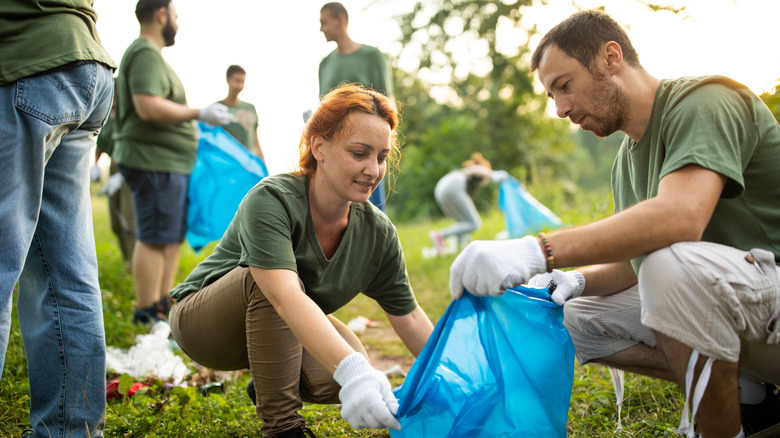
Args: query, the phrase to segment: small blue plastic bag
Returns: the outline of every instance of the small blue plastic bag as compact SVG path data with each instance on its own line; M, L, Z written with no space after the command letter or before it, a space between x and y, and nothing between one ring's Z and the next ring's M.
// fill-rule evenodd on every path
M253 155L221 127L215 127L198 121L199 139L197 158L190 180L188 195L187 228L186 238L190 245L196 252L212 241L219 240L227 229L234 216L241 201L249 190L268 174L265 163L258 157Z
M397 438L560 437L566 437L566 426L573 379L574 349L570 336L562 323L563 309L550 301L547 289L520 287L509 290L501 297L475 297L466 291L462 298L452 302L436 326L432 335L401 386L394 390L400 402L397 414L401 424L401 431L390 430L391 437Z
M535 233L547 227L556 228L562 225L561 220L550 210L536 199L514 178L510 177L500 184L499 201L499 206L505 215L506 227L510 238L516 238Z

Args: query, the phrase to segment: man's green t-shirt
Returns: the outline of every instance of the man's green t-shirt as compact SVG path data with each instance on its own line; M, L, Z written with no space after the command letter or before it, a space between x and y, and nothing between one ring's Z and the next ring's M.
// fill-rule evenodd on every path
M319 86L320 98L343 82L359 83L366 87L371 88L387 96L393 96L393 87L389 72L384 55L375 47L367 45L363 45L355 51L348 54L339 54L336 49L323 59L319 66Z
M234 106L229 106L223 100L218 103L226 105L230 113L236 116L236 121L225 125L221 125L226 131L243 145L247 149L252 153L256 155L257 151L255 143L255 134L258 128L258 117L256 109L254 105L243 101Z
M101 44L96 27L97 15L93 8L93 0L26 0L24 1L0 1L0 86L13 82L21 78L65 65L75 61L97 61L115 69L115 64Z
M780 260L780 127L770 111L757 96L744 86L727 78L716 76L705 76L661 81L657 91L647 129L640 141L636 143L626 136L613 166L612 181L616 210L621 211L639 202L656 196L661 178L687 165L695 164L716 172L727 177L727 183L710 221L703 234L702 240L726 245L745 250L760 248L773 252L776 260ZM631 260L634 268L638 273L642 258Z
M304 284L306 294L327 314L338 310L361 292L377 301L384 311L393 315L406 315L417 307L406 269L404 258L396 229L386 216L370 203L353 203L350 208L349 222L339 247L330 260L326 259L315 234L309 209L308 184L305 177L291 174L282 174L265 178L250 191L241 203L231 224L212 254L197 266L184 282L171 291L171 296L178 300L214 282L236 267L253 266L266 269L288 269L296 272Z
M119 165L148 172L178 173L188 175L192 172L197 157L197 131L193 120L172 125L147 122L140 119L133 104L132 96L140 94L157 96L183 105L187 105L184 87L176 74L164 59L159 48L144 38L138 38L127 49L120 64L116 91L118 95L114 159Z

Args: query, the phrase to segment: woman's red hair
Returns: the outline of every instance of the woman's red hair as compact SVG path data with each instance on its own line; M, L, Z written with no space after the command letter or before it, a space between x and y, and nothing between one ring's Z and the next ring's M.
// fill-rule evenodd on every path
M300 140L300 156L298 168L294 173L311 177L316 172L317 162L313 155L311 148L312 138L318 136L330 141L349 135L354 128L348 119L349 115L357 111L379 116L389 123L391 130L391 153L389 158L395 156L398 151L396 129L399 122L397 111L389 98L382 94L358 84L344 84L333 90L323 97L318 108L307 122Z

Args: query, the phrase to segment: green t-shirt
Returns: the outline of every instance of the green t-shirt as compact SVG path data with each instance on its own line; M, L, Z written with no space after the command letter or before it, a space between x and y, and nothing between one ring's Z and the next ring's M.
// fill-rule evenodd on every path
M101 44L96 27L97 15L93 8L93 0L2 0L0 4L0 86L10 83L19 79L76 61L97 61L113 68L117 67Z
M140 94L157 96L183 105L187 105L184 87L176 74L164 59L159 48L144 38L138 38L128 47L121 61L117 81L117 127L116 125L114 160L123 166L149 172L162 172L190 175L195 164L197 152L197 131L193 120L172 125L147 122L140 119L133 104L132 96Z
M255 134L258 127L258 116L254 105L241 101L236 106L229 106L223 101L217 102L227 106L230 113L236 116L236 121L225 125L221 125L226 131L243 145L247 149L252 153L256 155Z
M308 296L327 314L336 311L361 292L375 300L390 315L405 315L418 307L407 274L404 258L396 229L386 216L370 203L353 203L350 208L349 222L337 251L330 260L325 258L314 231L308 203L308 184L305 177L288 174L265 177L243 199L232 222L212 254L197 266L184 282L171 291L171 296L178 300L214 282L237 266L253 266L266 269L288 269L296 272L304 284Z
M111 157L113 156L114 144L114 140L113 138L115 130L115 125L116 125L114 117L109 117L100 132L97 138L96 144L98 149L103 153Z
M657 91L647 129L640 141L635 143L628 136L622 144L613 167L612 184L617 212L623 210L639 202L656 196L661 177L690 164L697 164L727 177L727 183L710 221L703 234L702 240L726 245L746 250L760 248L773 252L776 260L780 259L780 155L780 127L769 110L758 97L743 85L724 77L706 76L661 81ZM642 258L631 260L634 268L638 273Z
M319 86L320 98L343 82L355 83L356 82L389 96L393 95L392 83L384 55L375 47L367 45L363 45L355 51L349 54L339 54L336 49L323 59L319 66Z

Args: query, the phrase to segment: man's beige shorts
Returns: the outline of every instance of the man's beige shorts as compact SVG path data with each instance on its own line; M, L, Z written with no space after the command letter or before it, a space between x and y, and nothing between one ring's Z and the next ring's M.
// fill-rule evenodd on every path
M730 362L739 362L742 374L757 380L780 383L780 312L780 268L776 267L773 253L758 249L747 251L707 242L682 242L651 253L644 259L639 275L639 284L622 292L606 297L580 297L565 304L565 322L574 342L578 360L582 363L619 352L640 342L655 347L654 330L671 337L698 351L703 355Z

